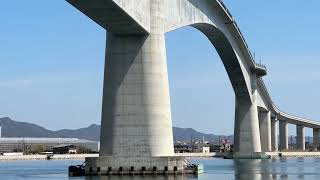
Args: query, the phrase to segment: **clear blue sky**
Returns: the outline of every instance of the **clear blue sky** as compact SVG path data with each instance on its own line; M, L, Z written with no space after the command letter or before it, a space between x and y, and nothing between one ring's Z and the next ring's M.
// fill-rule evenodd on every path
M93 123L100 124L101 105L105 42L106 34L103 29L75 9L63 0L46 1L40 0L1 0L0 10L0 117L8 116L16 120L37 123L50 129L73 128L83 127ZM269 75L264 78L273 99L280 109L292 114L320 120L319 102L320 98L320 40L319 33L320 1L312 0L305 2L300 1L278 0L261 1L253 0L240 1L224 0L242 30L251 50L268 67ZM219 134L233 134L234 94L223 65L216 52L207 39L199 32L191 28L184 28L167 34L167 49L173 120L174 125L181 127L191 127L203 132ZM308 135L312 130L307 130ZM292 133L294 127L290 127Z

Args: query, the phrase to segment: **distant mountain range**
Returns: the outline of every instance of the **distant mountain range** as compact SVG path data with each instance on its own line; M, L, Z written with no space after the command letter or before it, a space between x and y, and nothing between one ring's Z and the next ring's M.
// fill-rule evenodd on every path
M5 117L6 118L0 118L0 125L2 128L2 137L34 137L38 138L43 137L56 138L60 137L61 138L76 138L92 140L96 141L99 140L100 132L100 126L98 125L91 125L88 127L74 130L70 130L66 129L56 131L52 131L38 125L30 123L24 122L20 122L14 121L9 118Z
M0 118L0 125L2 128L2 137L34 137L41 138L39 137L58 138L75 138L91 140L95 141L99 141L100 135L100 125L93 124L88 127L73 130L65 129L56 131L52 131L38 125L30 123L24 122L18 122L6 117L3 118ZM231 141L233 140L233 136L220 136L212 134L207 134L199 132L191 128L185 128L173 127L174 140L186 141L195 140L202 140L203 138L207 141L217 142L221 139L225 139L227 138Z
M191 128L185 128L173 127L173 130L174 140L185 141L190 141L191 139L195 141L203 140L204 139L205 141L218 142L221 140L227 139L232 142L233 142L233 135L230 136L222 135L207 134L199 132Z

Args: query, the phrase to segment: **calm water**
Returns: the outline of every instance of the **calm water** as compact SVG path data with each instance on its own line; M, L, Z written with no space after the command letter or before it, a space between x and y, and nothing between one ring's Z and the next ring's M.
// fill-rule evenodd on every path
M12 180L33 179L38 180L42 179L51 180L65 179L80 180L110 180L108 179L117 180L146 180L150 179L163 180L197 180L195 179L204 180L269 180L300 180L304 179L313 180L320 180L320 159L304 158L306 159L260 160L243 160L239 161L219 159L194 159L193 162L204 164L205 168L205 173L198 176L180 176L174 177L170 176L168 177L162 176L158 177L148 176L143 177L139 176L129 177L125 176L121 177L83 177L69 178L67 175L67 169L68 165L81 164L83 161L64 161L60 160L52 161L0 161L0 180Z

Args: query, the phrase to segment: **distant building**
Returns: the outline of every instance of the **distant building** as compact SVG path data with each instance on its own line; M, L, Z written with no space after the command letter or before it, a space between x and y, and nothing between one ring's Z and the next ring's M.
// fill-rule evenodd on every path
M179 144L181 143L176 143L174 146L174 152L177 153L188 153L192 152L192 146L188 144L182 144L184 143Z
M205 143L197 142L176 142L174 146L174 149L175 153L210 153L210 148L209 144Z
M208 153L210 152L210 148L209 144L201 143L196 143L198 144L194 144L193 147L193 152L196 153Z
M218 144L210 145L210 151L213 152L231 152L232 150L232 146L228 140L224 140L223 139L222 144Z
M2 127L0 125L0 139L2 136Z
M214 145L210 145L210 148L211 152L223 152L223 146L220 144L212 144Z
M18 152L31 153L40 147L46 151L52 151L54 147L65 146L73 146L80 147L85 149L89 149L90 151L97 152L99 151L99 142L75 138L0 138L0 153L13 152Z
M77 154L77 147L73 145L67 145L65 146L60 146L54 147L52 148L52 152L55 154Z
M203 153L210 153L210 147L208 146L204 147L203 148Z

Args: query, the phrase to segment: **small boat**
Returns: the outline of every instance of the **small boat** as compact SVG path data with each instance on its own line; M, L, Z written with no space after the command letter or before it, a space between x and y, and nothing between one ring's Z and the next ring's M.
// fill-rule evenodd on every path
M68 173L70 177L77 176L85 176L85 166L83 165L75 165L73 166L69 166L68 171Z
M199 174L205 173L204 172L204 165L202 164L198 164L196 167L196 173Z
M46 157L47 160L51 160L53 156L52 154L47 154Z
M195 174L200 174L204 173L204 168L203 164L189 164L186 169L188 171L190 171Z

